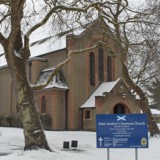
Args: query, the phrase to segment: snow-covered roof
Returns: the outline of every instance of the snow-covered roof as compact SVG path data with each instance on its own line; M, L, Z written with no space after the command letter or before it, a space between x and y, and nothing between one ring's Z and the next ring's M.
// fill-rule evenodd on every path
M53 88L62 89L68 89L68 87L60 72L55 76L54 76L52 80L44 89L49 89ZM37 81L36 85L38 85L45 84L49 78L49 76L53 73L55 68L46 68L48 69L44 69L41 73Z
M154 114L159 115L160 115L160 110L156 109L151 109L152 114L156 115Z
M66 48L66 35L70 34L79 35L85 30L83 27L78 27L73 30L72 29L59 33L51 35L45 30L44 29L38 30L32 33L30 37L30 50L31 54L30 58L37 57L35 56L40 56L44 54L49 53L60 50ZM7 65L7 63L4 55L0 57L0 67ZM4 53L4 51L2 46L0 43L0 54Z
M109 82L105 82L100 85L93 93L87 100L84 104L79 107L82 108L94 108L95 106L95 97L98 96L104 96L104 93L107 92L109 93L114 87L118 82L120 79L121 78L117 79L116 81Z
M41 55L52 52L66 48L66 35L70 34L79 35L85 30L83 27L80 26L73 29L69 29L62 32L54 33L56 34L49 33L45 30L44 29L38 30L32 33L30 39L30 45L31 57L33 57ZM52 35L48 36L46 36L50 34Z
M38 57L33 57L29 58L30 59L26 62L35 61L42 61L46 62L48 60L46 58Z
M66 48L66 36L59 37L57 36L51 36L46 38L45 38L32 43L31 43L30 47L31 55L30 57L33 57L41 55L52 52L62 49Z

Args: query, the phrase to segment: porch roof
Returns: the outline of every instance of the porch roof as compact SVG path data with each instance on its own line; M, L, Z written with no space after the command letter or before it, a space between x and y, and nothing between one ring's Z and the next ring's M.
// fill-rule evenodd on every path
M152 114L155 115L160 115L160 110L156 109L151 109Z
M68 87L60 71L58 74L54 76L50 83L44 88L42 89L52 89L54 88L57 89L55 88L60 89L68 89ZM54 72L55 68L53 67L51 68L47 68L42 71L37 81L36 85L41 85L46 83L49 78L50 75Z
M105 82L100 85L93 93L87 100L84 104L79 107L81 108L94 108L95 106L95 97L98 96L104 96L105 91L106 92L110 92L118 82L120 79L120 78L115 81L109 82Z

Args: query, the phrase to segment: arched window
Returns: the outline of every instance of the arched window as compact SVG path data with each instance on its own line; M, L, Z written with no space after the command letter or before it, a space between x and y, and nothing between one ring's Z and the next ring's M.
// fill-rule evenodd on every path
M42 96L41 103L41 113L46 113L46 97L44 96Z
M90 85L93 86L95 85L95 56L93 52L91 52L90 55Z
M117 104L114 108L114 114L125 114L125 107L121 104Z
M113 57L109 56L107 58L107 80L108 82L112 81L112 67L113 69L112 64L112 58Z
M104 81L104 56L103 52L104 52L102 47L99 47L98 50L98 61L99 65L98 63L99 68L98 66L99 74L99 81L102 82Z

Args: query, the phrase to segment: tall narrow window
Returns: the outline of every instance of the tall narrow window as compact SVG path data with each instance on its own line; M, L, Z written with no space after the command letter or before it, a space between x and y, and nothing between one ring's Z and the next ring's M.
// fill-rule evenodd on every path
M112 58L113 57L109 56L107 58L107 80L108 82L112 81Z
M41 113L46 113L46 97L44 95L41 100Z
M93 86L95 85L95 56L93 52L91 52L90 55L90 85Z
M98 64L99 68L98 66L99 70L99 81L102 82L104 81L104 60L103 49L104 48L100 47L98 49L98 60L99 66Z

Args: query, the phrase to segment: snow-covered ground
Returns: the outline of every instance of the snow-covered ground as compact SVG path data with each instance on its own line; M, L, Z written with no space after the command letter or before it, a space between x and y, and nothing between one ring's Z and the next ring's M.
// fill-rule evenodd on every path
M8 128L0 127L0 160L107 160L107 149L97 149L96 146L96 133L94 132L76 131L46 131L46 135L50 146L54 152L50 152L45 150L29 151L23 151L24 141L23 135L23 131L22 129L14 128ZM149 148L145 149L138 149L138 160L160 160L160 137L156 137L152 138L149 138ZM110 149L110 160L135 160L135 149ZM67 141L71 142L71 140L78 140L78 146L77 150L63 150L63 141Z

